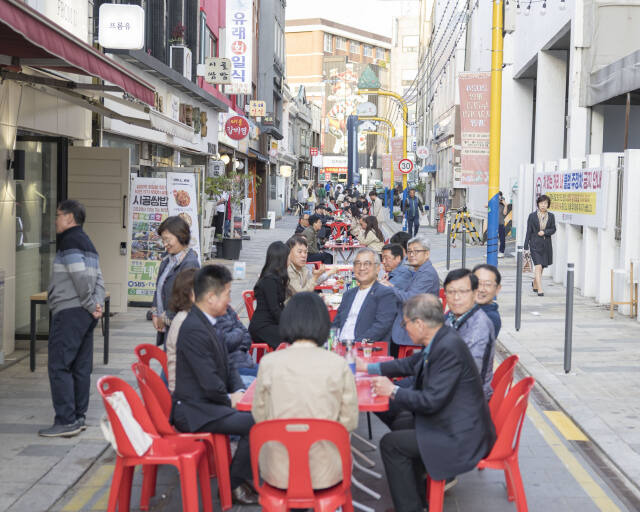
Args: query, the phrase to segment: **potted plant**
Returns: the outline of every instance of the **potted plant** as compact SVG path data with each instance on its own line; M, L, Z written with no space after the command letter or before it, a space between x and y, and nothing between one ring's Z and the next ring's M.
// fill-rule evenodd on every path
M171 37L169 40L169 44L176 46L184 44L184 36L186 29L185 25L179 22L173 29L171 33Z

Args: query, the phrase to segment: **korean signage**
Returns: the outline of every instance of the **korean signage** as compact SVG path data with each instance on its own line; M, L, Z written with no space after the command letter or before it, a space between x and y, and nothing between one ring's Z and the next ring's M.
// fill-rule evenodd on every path
M266 114L266 102L259 100L250 100L250 106L249 113L251 117L264 117Z
M318 156L318 148L316 147L311 147L310 150L310 156Z
M142 7L136 5L116 4L105 3L100 6L99 13L99 44L105 48L114 49L125 49L138 50L144 47L145 26L144 11Z
M230 59L226 58L214 58L210 57L205 59L205 72L204 79L207 83L214 84L231 84L231 78L232 64Z
M245 138L249 135L250 127L248 121L244 118L240 116L233 116L228 119L225 123L225 127L224 127L226 135L233 140L241 140Z
M606 228L606 209L605 205L608 183L608 171L600 169L580 169L578 170L536 173L534 180L535 199L543 194L549 196L551 204L549 210L555 213L558 221L591 227Z
M131 250L128 273L128 301L151 303L155 290L158 268L165 251L157 230L160 224L168 215L168 201L166 179L160 178L146 178L136 177L132 179L129 210L130 214L131 238L130 246Z
M391 140L391 151L393 162L399 163L404 157L403 150L403 145L404 141L403 137L393 137Z
M252 90L253 14L253 0L226 0L226 56L231 59L232 66L231 79L232 84L225 86L225 93L230 94L251 94Z
M391 181L392 159L391 154L387 153L383 153L381 158L382 162L382 179L384 187L391 187Z
M191 239L189 245L199 256L200 252L198 217L198 197L196 193L196 176L192 173L178 173L172 172L167 174L166 183L169 200L169 214L172 216L179 216L185 220L190 227Z
M462 73L458 76L460 92L461 144L461 186L488 185L489 173L490 106L490 73Z

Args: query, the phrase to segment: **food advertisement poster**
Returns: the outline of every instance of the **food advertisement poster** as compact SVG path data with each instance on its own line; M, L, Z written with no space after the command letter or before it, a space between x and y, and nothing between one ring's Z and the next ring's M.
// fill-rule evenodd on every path
M167 189L167 180L163 178L148 178L134 177L131 184L130 205L129 205L131 233L129 270L128 275L128 300L134 302L151 303L155 289L157 274L160 262L164 254L164 248L157 232L159 225L169 215Z
M198 204L196 190L196 176L191 173L168 173L166 181L167 191L169 198L169 215L182 217L190 227L191 233L190 247L200 256L200 246L198 216Z
M489 178L489 151L490 129L490 73L460 73L459 78L461 130L461 171L462 175L461 184L465 186L487 186Z

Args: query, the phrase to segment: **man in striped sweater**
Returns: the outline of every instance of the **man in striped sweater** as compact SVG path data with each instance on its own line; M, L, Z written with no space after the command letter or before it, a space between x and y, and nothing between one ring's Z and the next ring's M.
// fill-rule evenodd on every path
M48 292L48 305L52 314L48 346L48 371L55 417L53 426L39 431L39 435L46 437L72 437L85 429L85 416L88 408L93 355L93 331L98 320L102 316L105 290L97 252L93 244L82 228L86 215L84 206L75 200L65 200L60 203L56 212L57 251L54 259L52 276Z

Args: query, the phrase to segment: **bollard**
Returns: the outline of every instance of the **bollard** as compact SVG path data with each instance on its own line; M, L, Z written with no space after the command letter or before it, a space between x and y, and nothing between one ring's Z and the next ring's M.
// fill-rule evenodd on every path
M574 288L574 263L568 263L567 270L566 308L565 317L565 335L564 358L564 367L565 373L569 373L571 369L572 343L573 308Z
M462 249L461 247L462 253L462 264L461 268L466 268L466 225L462 230Z
M516 331L519 331L521 326L521 319L522 297L522 280L523 258L523 245L518 245L517 250L517 258L516 281L515 326Z
M450 270L451 252L451 221L450 216L447 216L447 253L446 266L448 272Z

